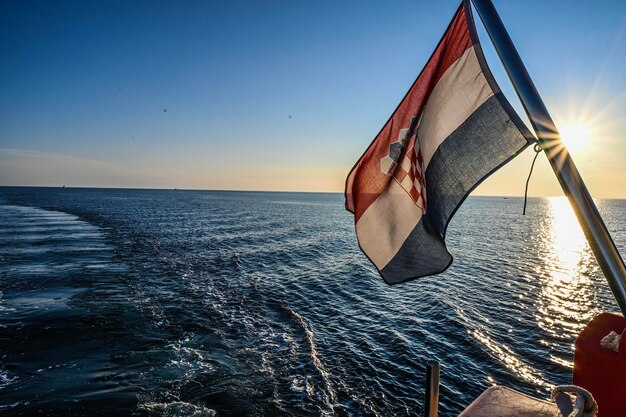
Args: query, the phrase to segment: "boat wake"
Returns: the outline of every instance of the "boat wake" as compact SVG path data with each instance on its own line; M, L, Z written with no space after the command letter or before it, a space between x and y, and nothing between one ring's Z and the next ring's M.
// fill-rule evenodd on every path
M315 345L314 334L310 327L302 316L294 310L288 309L298 324L301 326L305 333L306 337L306 341L309 347L311 363L321 378L323 383L322 394L323 401L327 408L325 415L334 415L335 413L334 405L337 401L337 397L331 383L329 374L325 369L319 357L319 355ZM315 395L315 391L313 387L307 388L307 392L311 395ZM311 387L310 386L307 380L307 387Z

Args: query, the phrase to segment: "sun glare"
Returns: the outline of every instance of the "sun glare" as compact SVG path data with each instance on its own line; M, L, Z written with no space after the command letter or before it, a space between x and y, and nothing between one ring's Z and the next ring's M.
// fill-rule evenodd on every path
M560 131L562 141L567 149L571 152L575 152L580 150L586 148L587 145L591 136L590 131L588 127L582 124L578 123L572 123L564 126Z

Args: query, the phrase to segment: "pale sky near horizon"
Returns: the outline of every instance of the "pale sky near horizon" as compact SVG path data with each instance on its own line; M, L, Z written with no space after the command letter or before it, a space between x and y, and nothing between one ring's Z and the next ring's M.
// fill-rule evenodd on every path
M315 191L342 191L347 173L388 118L429 57L459 4L458 0L385 2L275 1L250 2L60 2L0 1L0 185L21 185ZM601 198L626 198L626 4L622 1L515 1L493 0L550 111L560 127L578 123L587 126L591 134L588 145L572 153L593 196ZM477 188L475 195L522 195L533 154L529 149ZM530 187L530 196L562 195L545 157L540 154ZM522 116L522 110L477 17L481 39L490 66L507 97Z

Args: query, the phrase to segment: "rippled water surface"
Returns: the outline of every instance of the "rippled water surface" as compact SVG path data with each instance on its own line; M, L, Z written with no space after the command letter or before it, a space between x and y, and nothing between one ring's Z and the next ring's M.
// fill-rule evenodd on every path
M358 249L351 215L344 210L341 194L320 194L78 189L0 188L0 415L300 416L421 415L425 361L434 358L442 363L441 416L455 416L491 383L505 384L534 396L547 397L550 386L570 382L574 339L591 316L618 309L568 205L563 198L531 199L527 216L521 216L521 199L470 198L458 212L448 232L448 243L456 260L446 273L393 287L386 286ZM626 201L598 201L599 208L622 254L626 252Z

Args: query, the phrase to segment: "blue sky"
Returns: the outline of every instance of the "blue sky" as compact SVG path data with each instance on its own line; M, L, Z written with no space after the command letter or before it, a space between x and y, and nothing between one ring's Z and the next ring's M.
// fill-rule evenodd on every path
M53 185L316 191L342 191L344 176L391 113L425 63L457 7L458 1L364 2L296 1L208 2L0 2L0 185ZM570 123L577 118L592 126L592 144L574 156L594 195L605 197L626 197L626 57L626 3L616 1L593 3L586 1L493 1L557 123ZM530 162L530 150L476 190L479 194L520 195ZM532 195L559 195L559 189L543 157L530 187ZM485 35L481 40L494 73L512 103L516 99Z

